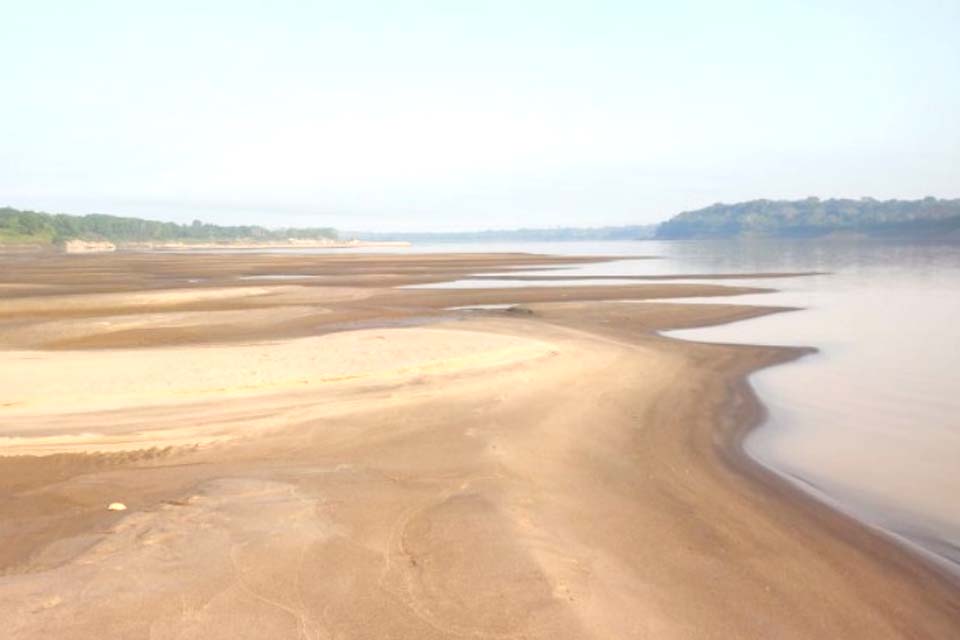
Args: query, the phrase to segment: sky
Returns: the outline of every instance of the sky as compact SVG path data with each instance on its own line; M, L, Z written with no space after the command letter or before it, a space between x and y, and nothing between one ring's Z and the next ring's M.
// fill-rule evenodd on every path
M77 214L96 212L167 220L279 226L332 226L346 230L433 230L646 224L710 204L759 198L848 197L901 198L960 197L960 0L868 1L523 1L193 1L0 0L0 205Z

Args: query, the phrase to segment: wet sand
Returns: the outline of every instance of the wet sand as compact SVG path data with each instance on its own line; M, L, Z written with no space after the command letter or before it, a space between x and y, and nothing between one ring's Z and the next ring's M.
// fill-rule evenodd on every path
M806 498L743 456L739 443L763 412L744 381L749 372L803 355L800 349L699 344L660 338L658 330L721 323L778 310L727 304L620 303L616 300L753 293L759 289L663 282L624 285L457 289L397 289L478 274L547 267L590 260L509 254L307 256L119 253L91 256L0 256L0 617L10 638L620 638L950 638L960 633L960 593L955 582L884 538ZM519 305L505 310L456 311L449 308L500 303ZM247 277L309 275L298 280Z

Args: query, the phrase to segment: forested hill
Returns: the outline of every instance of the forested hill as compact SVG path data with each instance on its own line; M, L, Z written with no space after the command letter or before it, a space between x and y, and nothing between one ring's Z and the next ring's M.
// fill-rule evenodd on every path
M182 224L100 214L92 214L81 216L24 211L11 208L0 208L0 244L25 244L52 245L75 239L90 240L103 240L115 243L144 242L198 242L261 241L284 240L291 238L302 239L337 238L336 230L329 228L295 229L273 230L258 226L219 226L195 221L191 224Z
M836 234L881 235L913 237L952 235L960 239L960 199L946 200L931 198L910 201L898 200L881 201L869 198L856 200L808 198L800 201L757 200L735 204L716 204L703 209L681 213L660 225L656 234L657 239L668 239L749 236L809 237Z

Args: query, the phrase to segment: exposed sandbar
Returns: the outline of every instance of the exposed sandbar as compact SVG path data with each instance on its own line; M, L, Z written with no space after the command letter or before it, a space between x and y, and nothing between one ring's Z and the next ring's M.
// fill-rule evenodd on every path
M736 294L757 289L666 283L588 287L535 287L469 290L397 289L392 286L495 270L563 264L564 259L535 256L282 256L126 255L76 256L78 270L50 268L65 257L23 257L0 319L0 419L0 566L0 615L8 638L224 637L567 638L950 638L960 630L960 593L952 581L882 537L808 499L744 458L739 439L762 415L744 379L751 371L802 355L801 350L685 343L657 336L665 328L727 322L776 309L654 301L673 296ZM323 274L320 284L242 284L240 274L293 272ZM457 313L448 307L508 302L523 305L521 312Z

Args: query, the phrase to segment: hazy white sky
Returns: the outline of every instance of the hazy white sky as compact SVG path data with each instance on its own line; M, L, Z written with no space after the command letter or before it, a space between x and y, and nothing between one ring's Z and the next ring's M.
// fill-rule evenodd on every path
M960 0L747 2L730 1L365 1L27 1L0 0L0 205L73 213L99 212L178 220L392 230L647 223L715 202L767 197L959 197L960 186Z

